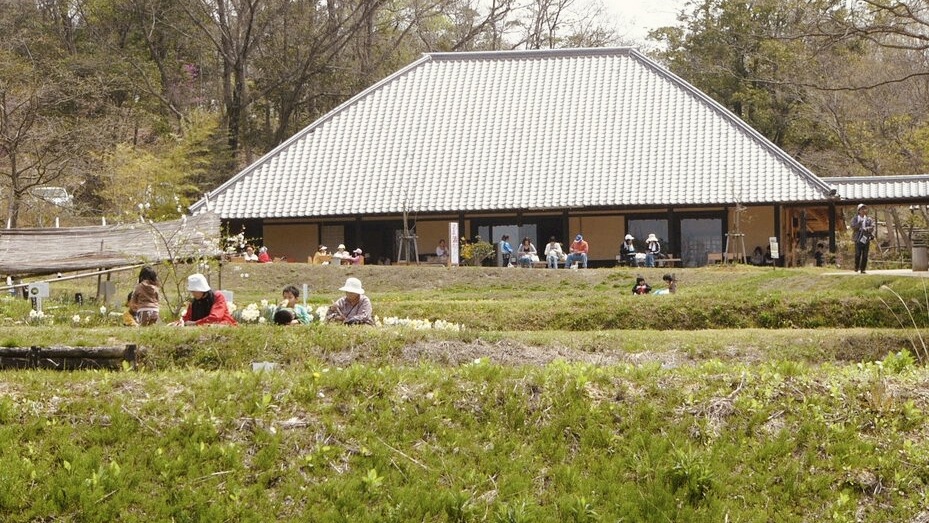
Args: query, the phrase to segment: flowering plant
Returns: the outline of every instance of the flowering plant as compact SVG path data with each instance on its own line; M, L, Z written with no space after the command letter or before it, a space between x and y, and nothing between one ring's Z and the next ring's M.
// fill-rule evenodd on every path
M379 326L391 326L409 328L416 330L444 330L456 332L463 330L463 326L459 324L448 322L440 319L433 322L426 320L392 317L385 318L376 318L376 324Z
M272 320L276 307L269 304L267 300L263 300L259 303L251 303L240 309L234 303L230 302L227 305L231 314L236 321L242 323L256 323L263 324Z
M50 315L46 315L43 311L33 309L28 312L27 323L53 323L54 317Z

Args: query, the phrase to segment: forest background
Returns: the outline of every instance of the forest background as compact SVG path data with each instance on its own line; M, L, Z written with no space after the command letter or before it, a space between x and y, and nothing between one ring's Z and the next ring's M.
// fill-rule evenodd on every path
M631 42L615 29L598 0L97 0L0 0L0 212L8 227L50 226L59 217L63 226L124 220L176 218L191 203L311 122L425 52L620 46L641 44L653 58L724 105L820 176L922 174L929 154L929 5L923 0L693 0L686 3L675 25L651 31L648 44ZM887 220L900 225L926 216L892 211Z

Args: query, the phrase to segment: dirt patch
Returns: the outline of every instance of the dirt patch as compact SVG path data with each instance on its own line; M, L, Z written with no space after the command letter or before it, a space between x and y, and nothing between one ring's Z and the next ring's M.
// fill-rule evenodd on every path
M406 365L413 365L424 362L450 366L458 366L481 360L487 360L494 364L510 366L543 366L559 361L597 365L613 365L626 363L636 365L656 362L667 369L679 366L689 360L676 351L668 351L660 353L646 352L630 353L619 350L610 350L594 352L587 352L563 346L553 346L539 347L508 340L491 343L478 340L473 342L451 341L440 341L418 342L404 347L393 361ZM333 365L342 367L355 363L373 363L372 359L357 348L323 355L322 358Z

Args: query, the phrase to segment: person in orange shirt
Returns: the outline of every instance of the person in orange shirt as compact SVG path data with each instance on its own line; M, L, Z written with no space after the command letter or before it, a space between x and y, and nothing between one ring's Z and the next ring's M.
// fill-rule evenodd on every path
M577 234L574 242L570 245L570 249L565 264L565 268L570 268L575 263L577 263L584 268L588 268L588 256L589 246L581 234Z

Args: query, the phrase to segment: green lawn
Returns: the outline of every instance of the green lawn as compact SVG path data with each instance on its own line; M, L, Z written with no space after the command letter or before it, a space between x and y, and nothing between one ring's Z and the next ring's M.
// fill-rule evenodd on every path
M96 280L56 286L46 310L53 319L27 323L28 307L20 300L0 300L0 346L138 344L146 350L138 371L1 371L0 394L0 521L681 521L845 521L918 522L929 517L929 450L926 446L929 385L921 339L927 320L924 280L875 276L830 276L827 271L719 268L676 271L682 284L677 296L630 296L636 272L621 269L580 271L414 268L322 268L283 264L224 269L223 279L239 305L277 297L284 283L309 284L312 305L329 303L348 274L362 278L379 316L448 321L465 326L462 330L246 325L235 328L120 328L94 305L73 306L73 292L91 292ZM252 373L256 360L278 363L277 371ZM661 270L643 273L654 283L660 282Z

